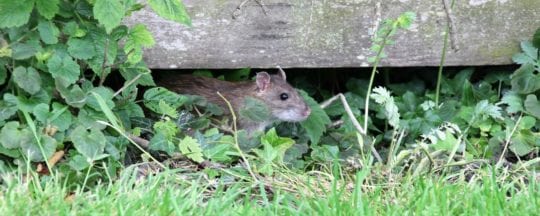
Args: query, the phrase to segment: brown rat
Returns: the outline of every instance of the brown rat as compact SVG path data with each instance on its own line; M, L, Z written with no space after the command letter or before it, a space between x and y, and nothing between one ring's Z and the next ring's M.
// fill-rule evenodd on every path
M238 118L238 129L244 129L250 134L257 131L262 131L269 125L276 121L297 122L305 120L309 115L311 111L309 107L295 89L291 85L286 82L286 75L282 70L280 73L275 75L271 75L266 72L261 72L257 73L255 81L232 82L224 81L213 78L202 77L190 75L180 75L170 76L165 80L161 81L160 85L164 86L177 93L191 95L198 95L204 97L210 102L218 105L224 110L226 114L230 114L229 109L226 103L217 93L219 91L231 104L237 116L244 106L247 98L251 97L259 100L267 106L270 113L270 119L260 122L240 117Z

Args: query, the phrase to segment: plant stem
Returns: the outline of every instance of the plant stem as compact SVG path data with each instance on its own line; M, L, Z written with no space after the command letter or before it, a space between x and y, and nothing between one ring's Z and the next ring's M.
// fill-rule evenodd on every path
M442 51L441 58L438 70L438 76L437 80L436 89L435 102L437 106L439 105L440 91L441 82L442 78L442 74L445 62L446 57L446 53L448 45L448 40L451 28L452 23L450 18L448 18L445 29L443 43L443 47ZM455 4L455 0L452 0L450 7L451 10L453 8ZM446 0L442 0L444 5L446 9L447 8L446 4ZM450 13L448 9L446 13ZM447 16L451 17L449 14Z

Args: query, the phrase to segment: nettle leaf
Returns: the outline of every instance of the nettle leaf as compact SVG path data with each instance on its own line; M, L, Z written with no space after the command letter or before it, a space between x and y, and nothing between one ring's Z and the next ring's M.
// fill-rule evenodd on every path
M304 100L311 109L311 114L307 119L300 123L303 128L305 128L307 134L313 144L316 144L326 130L326 125L330 124L331 120L325 112L314 99L307 95L306 91L300 90L299 91Z
M511 82L512 90L520 94L528 94L536 91L540 89L540 77L535 74L535 67L531 64L524 64L511 75Z
M295 142L293 139L286 137L279 137L276 132L275 128L271 128L265 135L261 136L261 143L266 146L266 145L270 145L274 148L272 149L277 152L277 158L281 164L282 163L285 155L285 152L295 144Z
M151 33L147 29L145 25L141 24L138 24L133 27L130 30L125 43L124 50L128 57L128 62L132 63L136 63L142 60L142 48L147 48L153 46L155 43Z
M513 91L510 91L506 92L501 100L501 104L506 104L507 106L506 111L509 113L517 113L523 111L523 101L522 97L515 92Z
M159 112L161 111L159 104L162 99L165 102L175 109L179 107L187 101L188 99L186 96L180 95L166 89L162 87L156 87L146 91L143 96L144 100L144 105L148 108L154 112L164 114Z
M34 6L34 0L2 0L0 3L0 28L4 28L15 27L21 26L27 23L30 17L30 15Z
M183 4L180 0L147 0L152 9L160 16L167 19L190 26L191 26L191 20Z
M202 150L199 143L198 144L197 140L189 136L187 136L181 140L179 144L179 148L181 153L192 160L198 163L200 163L204 161Z
M93 128L91 128L89 132L84 126L79 126L73 130L70 135L70 138L78 152L87 158L87 160L92 161L98 160L103 158L104 156L103 154L106 143L106 138L100 130Z
M22 143L26 142L30 142L31 139L34 139L32 132L27 128L18 129L20 128L19 122L12 121L5 123L5 124L0 131L0 143L4 147L8 149L12 149L21 147Z
M51 19L57 14L59 10L58 3L59 5L60 0L36 0L36 8L39 13L44 17L50 20Z
M67 43L68 47L68 53L73 57L79 59L86 60L91 58L95 56L96 54L94 43L91 41L89 37L86 37L81 39L75 38L70 38Z
M34 94L38 92L41 88L41 79L39 74L35 69L31 67L25 68L21 66L18 67L13 70L13 77L16 84L21 88L27 92L31 94Z
M60 33L60 31L56 25L51 21L45 20L39 20L39 22L37 28L42 41L47 44L54 44L58 43L58 37Z
M120 73L124 79L128 82L132 80L133 79L137 78L137 80L132 84L134 85L151 86L155 86L154 80L153 79L151 75L151 72L143 61L141 61L133 65L126 65L126 64L121 67L120 68Z
M106 75L110 72L111 68L106 66L111 65L115 62L115 60L118 54L118 41L110 37L106 32L101 29L95 28L89 29L89 36L93 42L96 55L88 61L88 63L93 72L99 76ZM104 63L106 67L103 68Z
M262 122L266 121L270 119L270 112L268 106L262 101L252 97L246 97L244 101L243 105L238 112L241 118L247 119L251 121L258 122Z
M96 0L94 4L93 11L94 16L99 22L101 24L105 27L107 33L111 33L112 30L120 24L125 13L124 8L120 0Z
M477 116L482 117L480 118L485 119L488 117L492 117L490 118L502 120L503 119L502 117L501 108L495 105L490 103L486 100L482 100L475 106L474 113Z
M524 101L525 109L529 114L530 114L539 119L540 119L540 103L538 100L536 95L532 95L532 94L527 96L525 102Z

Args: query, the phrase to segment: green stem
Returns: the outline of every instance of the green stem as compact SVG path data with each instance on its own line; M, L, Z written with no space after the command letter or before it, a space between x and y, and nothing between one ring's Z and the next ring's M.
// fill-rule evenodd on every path
M443 47L442 51L441 58L438 70L438 75L436 89L435 102L437 106L439 105L440 93L441 82L442 78L442 74L445 62L447 48L448 46L448 40L451 22L450 24L450 20L447 20L444 36ZM455 4L455 0L452 0L450 7L451 10L453 8Z

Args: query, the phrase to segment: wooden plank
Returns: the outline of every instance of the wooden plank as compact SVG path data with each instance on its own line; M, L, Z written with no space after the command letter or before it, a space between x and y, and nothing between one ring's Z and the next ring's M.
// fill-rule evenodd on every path
M267 13L253 0L247 2L235 20L232 15L243 0L184 0L193 21L192 28L161 19L147 10L135 13L133 17L125 21L129 24L140 22L146 23L154 35L157 42L155 47L145 51L145 58L150 68L272 68L279 65L285 68L300 67L306 68L317 67L368 67L367 58L373 55L370 50L372 35L379 22L385 18L394 17L405 11L417 12L417 21L410 31L398 33L395 39L396 43L387 50L388 58L383 61L382 66L433 66L439 64L443 42L443 34L448 17L443 5L443 0L394 0L390 1L368 0L263 0ZM498 65L511 63L511 56L519 50L519 42L530 38L536 28L540 27L540 0L456 0L456 4L451 13L454 32L451 37L454 48L449 48L446 65Z

